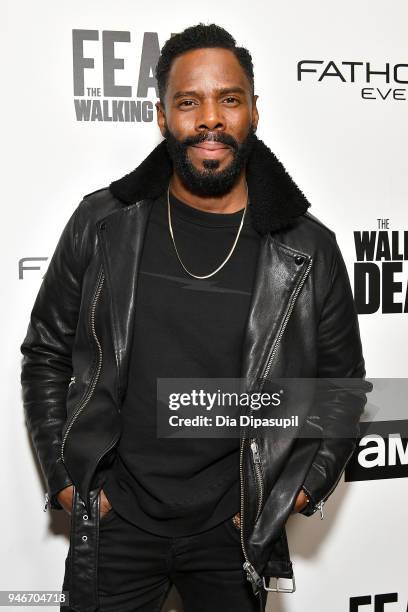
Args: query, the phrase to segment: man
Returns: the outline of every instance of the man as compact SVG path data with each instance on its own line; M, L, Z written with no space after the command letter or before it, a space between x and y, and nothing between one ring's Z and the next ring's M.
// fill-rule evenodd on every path
M339 389L325 407L333 406L334 422L348 421L355 436L365 401L365 370L356 312L347 273L334 233L306 211L310 205L270 149L255 135L258 119L251 57L223 28L200 24L170 38L163 47L156 71L159 94L157 117L163 140L134 172L83 198L65 227L33 307L29 328L21 349L23 354L22 381L26 421L47 481L46 505L71 513L71 532L63 588L70 591L70 610L159 611L172 583L178 587L186 612L233 610L239 612L264 609L267 594L271 577L295 581L284 529L291 512L313 515L333 491L355 447L354 437L252 437L209 439L173 439L156 437L156 383L158 378L243 378L249 390L262 389L275 378L347 377L362 383L352 401Z

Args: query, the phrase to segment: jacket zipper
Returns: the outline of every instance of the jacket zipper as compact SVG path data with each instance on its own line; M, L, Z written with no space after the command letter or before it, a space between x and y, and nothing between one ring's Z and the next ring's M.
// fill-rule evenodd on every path
M250 443L254 464L256 476L256 481L258 485L258 504L256 516L255 521L256 522L260 514L262 508L263 502L263 495L264 491L263 480L261 469L261 462L258 445L256 439L252 438Z
M285 315L280 332L279 333L274 347L269 358L267 365L262 378L266 379L269 373L270 368L276 353L282 336L284 332L289 318L291 314L295 304L298 295L308 275L312 265L312 259L310 259L309 263L301 280L293 296L292 301ZM264 379L261 385L261 391L264 384Z
M241 545L245 561L242 568L246 571L247 576L247 580L251 582L254 593L256 593L256 586L260 587L262 583L262 579L256 571L250 561L245 547L243 523L244 513L244 501L245 503L244 494L243 471L242 465L243 461L244 444L247 437L243 437L241 442L240 453L240 527L240 533Z
M103 267L101 265L99 273L97 284L91 308L91 313L90 317L91 321L91 331L98 349L98 363L89 388L84 398L84 399L75 412L72 419L69 424L63 438L61 448L61 459L64 460L64 456L63 456L65 444L70 431L74 423L91 398L101 371L102 363L102 348L95 331L95 314L96 304L100 294L103 285L104 279Z
M244 435L241 442L240 453L240 477L241 499L240 519L241 531L241 546L245 560L243 567L247 574L247 578L252 584L254 592L257 592L256 587L260 587L263 583L262 579L250 561L245 547L243 526L244 522L244 505L245 500L243 474L243 459L244 447L246 436ZM310 271L313 261L311 258L309 263L302 277L289 305L273 349L269 358L262 378L264 379L259 389L262 390L265 380L268 374L282 337L295 304L298 295ZM260 471L260 461L259 450L255 439L252 439L251 446L253 454L255 468L258 475L257 483L259 496L258 498L262 504L263 492L263 486L262 475ZM257 517L259 516L261 505L258 501ZM259 484L262 483L262 488Z
M320 513L320 515L321 521L324 517L323 508L325 501L321 500L316 506L316 510L319 509Z

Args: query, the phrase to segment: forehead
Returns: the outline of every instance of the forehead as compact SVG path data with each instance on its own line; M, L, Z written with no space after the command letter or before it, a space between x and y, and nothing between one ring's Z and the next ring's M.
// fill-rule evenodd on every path
M203 49L197 49L186 52L176 58L172 63L168 79L167 93L170 95L179 90L188 90L208 88L227 87L238 86L250 91L250 83L245 71L232 51L221 48L207 48Z

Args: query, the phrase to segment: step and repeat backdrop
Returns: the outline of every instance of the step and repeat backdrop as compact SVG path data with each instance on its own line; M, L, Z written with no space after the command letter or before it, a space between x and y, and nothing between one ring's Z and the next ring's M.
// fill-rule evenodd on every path
M32 305L62 229L83 195L106 185L133 169L160 140L155 107L158 93L153 71L162 45L171 34L202 21L221 25L252 52L260 117L258 135L270 146L310 201L310 211L336 232L349 272L357 306L368 377L387 387L399 378L403 403L408 357L408 181L407 141L408 133L408 47L406 35L407 3L363 0L328 4L322 0L265 3L261 0L244 3L227 0L188 4L178 0L153 2L73 0L65 4L47 0L6 2L2 30L2 216L2 349L1 505L0 590L60 590L68 546L68 517L62 511L43 512L44 483L25 427L20 386L21 343L25 335ZM377 436L362 436L348 469L325 507L324 518L291 515L287 529L297 588L295 594L269 594L267 612L407 611L408 602L407 567L408 449L396 422L387 418L387 426ZM183 611L174 589L165 610Z

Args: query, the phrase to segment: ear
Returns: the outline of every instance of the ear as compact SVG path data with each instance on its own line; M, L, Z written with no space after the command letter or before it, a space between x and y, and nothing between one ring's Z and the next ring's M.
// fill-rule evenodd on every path
M254 94L253 98L252 109L252 123L254 131L255 133L257 128L259 119L259 115L257 107L257 100L259 96Z
M157 123L159 127L161 133L164 138L167 128L166 118L165 114L164 105L160 102L162 101L157 101L155 105L156 106L157 114Z

